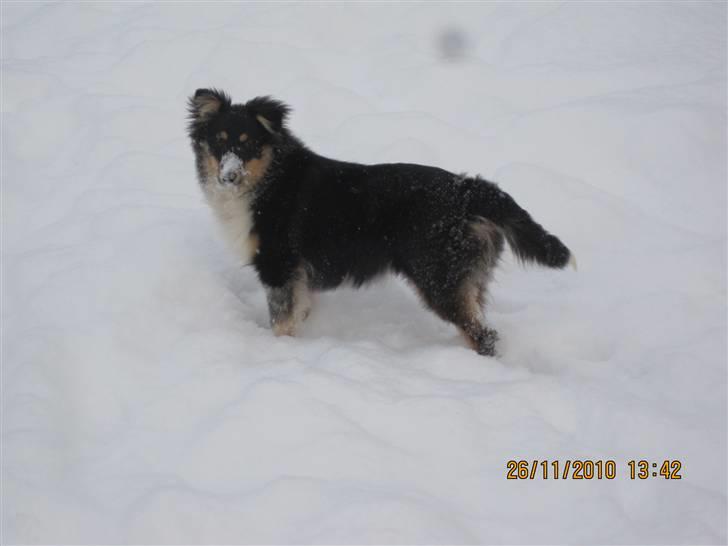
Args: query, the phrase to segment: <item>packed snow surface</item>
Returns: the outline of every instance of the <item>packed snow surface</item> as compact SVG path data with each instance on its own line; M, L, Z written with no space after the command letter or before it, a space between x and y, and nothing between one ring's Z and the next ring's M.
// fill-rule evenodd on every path
M700 2L414 4L32 3L2 3L2 337L2 530L5 543L726 543L726 3ZM293 105L290 127L318 153L359 162L419 162L493 179L577 254L579 272L522 268L507 254L493 284L486 315L501 335L499 358L483 358L468 349L454 328L425 311L405 282L391 278L364 289L323 294L298 338L274 338L268 326L265 298L251 267L242 267L229 252L197 185L193 158L185 133L186 98L200 86L225 88L237 102L268 93ZM506 480L507 461L511 460L615 460L614 480ZM630 480L628 460L680 460L682 480Z

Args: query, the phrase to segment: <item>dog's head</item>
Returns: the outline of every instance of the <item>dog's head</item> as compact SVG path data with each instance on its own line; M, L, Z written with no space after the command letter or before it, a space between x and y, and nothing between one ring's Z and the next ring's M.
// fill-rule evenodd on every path
M273 158L273 148L286 134L285 121L290 109L283 103L269 97L257 97L243 104L233 104L227 93L214 89L198 89L188 102L189 120L188 133L199 154L203 155L201 168L206 179L214 178L222 185L250 186L259 181L265 174Z

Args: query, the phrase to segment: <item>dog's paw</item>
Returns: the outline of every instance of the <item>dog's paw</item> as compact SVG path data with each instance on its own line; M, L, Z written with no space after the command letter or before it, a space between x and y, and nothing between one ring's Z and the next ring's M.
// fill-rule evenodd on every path
M273 322L271 325L273 333L277 337L286 336L295 337L295 323L290 320L285 320L278 322Z
M496 344L499 339L497 331L492 329L484 329L483 333L479 336L476 350L479 354L492 357L497 356L495 348Z

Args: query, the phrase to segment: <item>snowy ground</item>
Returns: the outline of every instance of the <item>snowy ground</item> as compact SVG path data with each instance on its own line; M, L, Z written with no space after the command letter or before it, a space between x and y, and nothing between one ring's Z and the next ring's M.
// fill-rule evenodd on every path
M2 522L4 543L726 543L726 4L701 2L524 4L140 4L7 2L2 4L2 193L3 201ZM268 328L264 297L252 271L235 263L223 244L196 184L192 155L184 134L185 98L199 86L224 87L239 101L268 92L294 105L291 127L317 152L349 160L421 162L493 178L577 253L579 273L518 268L508 256L492 289L489 320L501 332L501 357L489 360L468 350L453 328L425 312L405 284L393 279L359 292L345 290L321 296L299 339L275 339ZM618 476L613 480L505 480L509 459L614 459ZM683 480L629 480L627 460L681 460ZM450 60L441 51L444 32L449 33Z

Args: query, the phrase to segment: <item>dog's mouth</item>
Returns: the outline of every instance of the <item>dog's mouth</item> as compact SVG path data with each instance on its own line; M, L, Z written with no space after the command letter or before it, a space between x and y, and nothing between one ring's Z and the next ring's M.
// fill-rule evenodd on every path
M242 183L247 173L244 163L234 152L226 152L222 157L220 163L218 178L219 183L223 185L238 185Z

